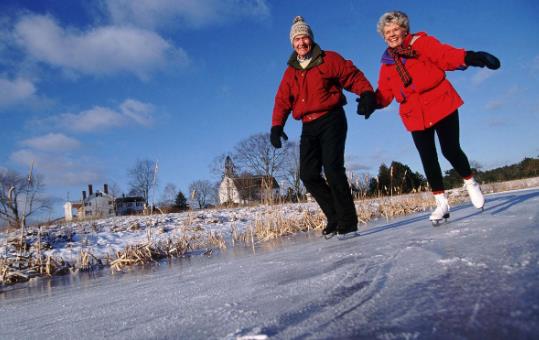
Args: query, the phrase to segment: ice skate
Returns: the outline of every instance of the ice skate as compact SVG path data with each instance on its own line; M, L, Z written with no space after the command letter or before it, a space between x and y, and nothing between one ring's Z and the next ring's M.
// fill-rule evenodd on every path
M483 210L485 201L479 185L475 180L473 177L472 178L464 180L464 185L469 195L471 201L475 208Z
M441 221L445 221L449 218L450 214L449 213L450 207L447 198L444 193L434 195L436 202L436 209L432 213L429 218L433 225L434 226L438 226Z
M328 222L326 226L322 231L322 234L325 239L329 239L333 237L337 234L337 223L335 222Z
M337 235L339 240L343 240L358 235L357 231L358 229L356 224L352 224L354 225L350 225L342 227L338 227L337 230Z

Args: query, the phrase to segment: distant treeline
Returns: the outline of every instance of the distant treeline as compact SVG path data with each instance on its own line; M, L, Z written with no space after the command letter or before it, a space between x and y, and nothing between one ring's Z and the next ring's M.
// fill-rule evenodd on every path
M512 180L536 177L539 176L539 158L525 158L519 163L484 171L474 169L476 179L481 183L487 183L508 181ZM458 174L452 169L452 170L446 172L444 178L444 183L448 188L462 186L462 180Z
M412 171L407 165L393 160L389 167L383 163L379 168L377 176L361 180L361 178L351 181L353 189L357 197L391 195L430 190L427 182L424 176L417 172ZM481 183L499 182L527 178L535 177L539 176L539 158L527 158L516 164L501 167L485 171L476 168L472 169L476 179ZM458 175L454 169L445 172L443 180L446 188L454 188L463 186L463 179Z

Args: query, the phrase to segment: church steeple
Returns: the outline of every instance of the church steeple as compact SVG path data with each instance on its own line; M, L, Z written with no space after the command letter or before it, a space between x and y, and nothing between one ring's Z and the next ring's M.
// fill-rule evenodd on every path
M234 165L230 156L227 156L225 160L224 171L225 178L226 177L232 178L235 177L235 172Z

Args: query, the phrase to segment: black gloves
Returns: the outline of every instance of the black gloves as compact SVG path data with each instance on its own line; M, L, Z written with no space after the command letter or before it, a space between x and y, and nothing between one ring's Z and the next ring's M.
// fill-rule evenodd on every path
M370 116L375 110L377 105L375 93L372 91L364 91L360 96L360 98L355 99L358 103L357 109L357 113L360 115L364 115L367 120Z
M270 136L270 140L272 145L276 148L282 148L281 137L286 141L288 139L287 135L283 132L283 127L281 126L272 126Z
M490 69L496 70L500 67L500 63L499 59L492 55L486 52L481 52L467 51L464 60L467 66L486 67Z

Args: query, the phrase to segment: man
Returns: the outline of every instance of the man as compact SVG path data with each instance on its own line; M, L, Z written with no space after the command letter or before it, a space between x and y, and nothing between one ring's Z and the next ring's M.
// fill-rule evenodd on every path
M306 188L313 196L321 208L327 219L327 224L322 233L325 235L344 234L357 231L357 215L344 167L344 158L347 123L343 107L347 102L342 90L343 88L360 96L358 107L358 112L369 114L375 110L376 101L372 86L362 73L352 63L333 51L323 51L314 41L314 36L311 28L300 15L294 19L290 32L290 40L294 51L290 58L277 92L272 116L271 143L276 149L281 147L281 138L288 139L282 130L291 111L294 118L303 122L300 144L300 177ZM323 168L327 182L320 174Z

